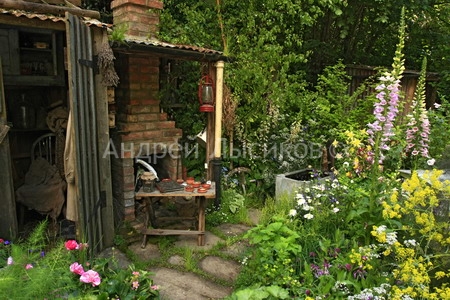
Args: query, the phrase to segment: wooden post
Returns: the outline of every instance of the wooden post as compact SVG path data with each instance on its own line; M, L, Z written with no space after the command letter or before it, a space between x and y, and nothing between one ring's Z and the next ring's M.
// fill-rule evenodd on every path
M1 195L0 208L0 236L9 239L14 239L18 233L18 227L16 213L16 206L13 186L10 150L8 135L6 135L0 143L0 164L1 168L0 175L0 191ZM1 57L0 58L0 125L6 125L6 112L3 83Z

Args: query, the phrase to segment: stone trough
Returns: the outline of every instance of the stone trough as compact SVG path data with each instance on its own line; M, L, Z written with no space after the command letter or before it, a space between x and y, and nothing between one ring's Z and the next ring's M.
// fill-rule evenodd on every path
M306 186L310 184L311 180L315 178L319 178L319 180L329 177L329 173L325 172L321 172L313 169L304 169L286 173L277 175L276 178L275 199L279 199L284 196L291 197L293 196L295 192L301 190Z

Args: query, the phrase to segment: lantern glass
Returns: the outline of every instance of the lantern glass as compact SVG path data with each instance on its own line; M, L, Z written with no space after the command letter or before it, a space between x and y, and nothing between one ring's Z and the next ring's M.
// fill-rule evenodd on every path
M205 104L211 104L214 102L213 93L213 89L211 85L208 85L206 84L202 86L202 102Z

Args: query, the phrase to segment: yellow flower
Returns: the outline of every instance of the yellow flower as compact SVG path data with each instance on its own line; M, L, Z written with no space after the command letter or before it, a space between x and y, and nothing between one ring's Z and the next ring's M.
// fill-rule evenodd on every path
M446 276L445 272L441 271L437 271L435 275L436 279L440 279L445 277Z
M346 131L345 133L346 135L349 139L353 139L355 135L354 134L354 133L350 131Z

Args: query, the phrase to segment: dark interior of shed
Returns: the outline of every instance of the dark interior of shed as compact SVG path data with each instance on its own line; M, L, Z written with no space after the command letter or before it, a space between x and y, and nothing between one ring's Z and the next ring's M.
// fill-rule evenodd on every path
M1 26L0 31L0 39L7 41L0 44L0 53L2 57L4 94L6 105L7 121L10 128L8 135L10 145L11 165L16 204L16 210L20 236L26 236L35 226L39 222L49 218L49 229L53 230L58 236L69 238L75 238L75 227L74 223L65 219L65 190L64 163L63 159L65 142L65 132L68 117L67 76L64 60L64 32L15 26Z

